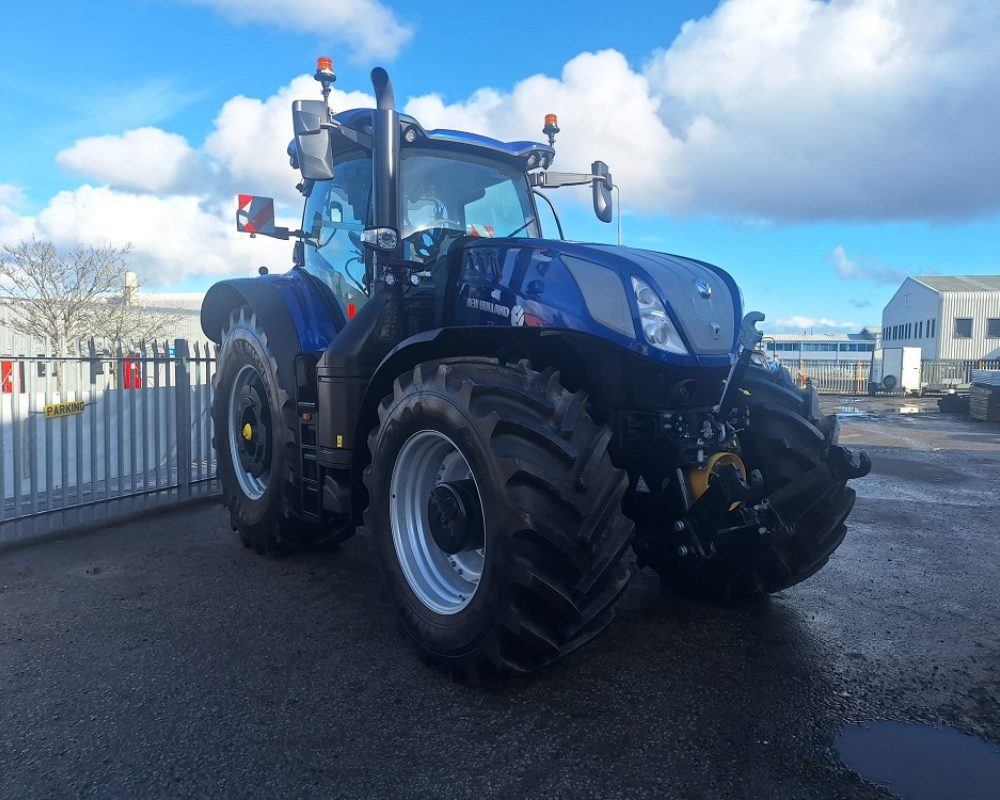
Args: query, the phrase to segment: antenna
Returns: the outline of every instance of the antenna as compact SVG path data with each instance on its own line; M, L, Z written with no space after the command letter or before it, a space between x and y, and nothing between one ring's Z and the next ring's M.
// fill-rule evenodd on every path
M613 184L613 189L615 190L617 197L617 201L616 205L617 209L617 242L618 246L622 246L622 212L620 188L618 184Z

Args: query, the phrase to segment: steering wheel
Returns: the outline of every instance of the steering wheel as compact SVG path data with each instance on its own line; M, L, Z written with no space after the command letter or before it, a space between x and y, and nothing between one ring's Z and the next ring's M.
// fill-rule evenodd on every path
M464 227L460 221L448 219L434 220L431 225L416 231L406 238L413 248L415 255L425 261L432 260L439 255L442 246L450 234L457 233L464 233Z

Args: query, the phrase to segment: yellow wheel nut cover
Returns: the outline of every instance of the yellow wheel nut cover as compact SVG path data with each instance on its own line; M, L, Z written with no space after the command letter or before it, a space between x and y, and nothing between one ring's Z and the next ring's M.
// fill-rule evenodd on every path
M250 424L246 423L243 427L242 432L243 438L248 441L252 438L253 434L253 430Z

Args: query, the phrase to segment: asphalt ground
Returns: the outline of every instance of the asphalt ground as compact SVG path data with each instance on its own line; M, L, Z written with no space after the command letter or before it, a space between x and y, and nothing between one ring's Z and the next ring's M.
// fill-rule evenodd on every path
M665 596L652 572L639 572L618 608L618 618L601 637L560 664L532 677L479 688L454 683L415 658L379 591L366 537L361 534L334 551L269 560L241 548L221 507L210 505L0 554L0 797L462 798L466 797L851 798L888 797L838 763L832 742L846 723L883 718L942 724L1000 743L1000 511L1000 426L931 413L900 414L899 405L933 409L933 401L866 400L833 403L862 413L843 418L843 441L868 448L876 463L872 476L855 483L860 496L845 543L816 577L752 608L712 606Z

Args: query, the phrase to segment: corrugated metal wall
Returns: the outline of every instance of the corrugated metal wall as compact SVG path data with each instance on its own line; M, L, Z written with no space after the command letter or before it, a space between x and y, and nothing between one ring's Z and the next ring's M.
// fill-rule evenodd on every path
M995 358L1000 357L1000 339L986 337L987 329L987 319L1000 319L1000 292L973 291L969 292L942 292L941 316L938 325L938 337L940 342L939 359L964 359ZM956 318L969 318L973 320L971 338L958 338L954 336Z

